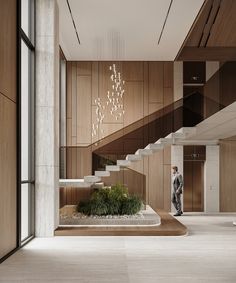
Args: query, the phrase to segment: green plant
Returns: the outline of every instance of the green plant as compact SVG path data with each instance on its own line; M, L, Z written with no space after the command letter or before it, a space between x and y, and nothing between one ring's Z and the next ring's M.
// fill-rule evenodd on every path
M136 213L140 210L142 206L142 202L139 197L134 195L130 196L128 193L128 188L121 184L117 184L111 187L105 187L94 192L91 197L89 201L81 201L78 205L78 211L83 213L87 215L111 215L126 214L131 215Z
M134 195L133 196L129 196L122 204L121 213L122 214L132 215L135 214L141 210L142 206L142 202L138 196Z

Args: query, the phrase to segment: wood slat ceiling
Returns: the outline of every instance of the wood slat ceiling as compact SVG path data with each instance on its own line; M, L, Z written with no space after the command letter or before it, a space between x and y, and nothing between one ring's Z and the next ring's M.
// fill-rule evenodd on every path
M235 34L236 26L236 0L206 0L201 11L184 44L177 57L177 60L235 60L236 51L234 53L234 47L236 49L236 32Z

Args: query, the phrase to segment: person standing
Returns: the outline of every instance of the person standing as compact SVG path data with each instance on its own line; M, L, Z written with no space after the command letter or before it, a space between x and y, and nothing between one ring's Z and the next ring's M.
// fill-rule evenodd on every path
M174 166L172 167L173 171L172 181L173 185L172 198L172 202L176 210L176 214L173 216L180 216L183 214L182 209L181 199L181 195L183 192L183 179L182 175L178 172L178 167L176 166Z

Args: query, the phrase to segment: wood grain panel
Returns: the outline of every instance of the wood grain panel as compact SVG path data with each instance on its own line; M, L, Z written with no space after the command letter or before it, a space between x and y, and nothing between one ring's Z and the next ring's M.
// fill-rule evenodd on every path
M124 96L124 105L125 109L124 120L124 126L126 126L142 118L143 116L143 82L126 82L126 93Z
M150 156L149 157L149 202L153 209L161 208L161 210L164 206L164 187L163 177L164 173L163 162L163 153L164 152L160 151Z
M1 21L0 30L0 181L1 179L0 191L0 259L6 255L17 247L17 151L17 127L16 123L17 119L17 106L15 102L17 101L17 63L16 59L17 49L17 33L16 29L17 7L17 0L10 0L8 1L1 1L0 14Z
M95 100L96 99L98 98L98 78L99 70L99 66L98 62L92 62L92 105L96 105Z
M77 115L76 125L77 129L77 145L84 144L91 144L91 131L92 127L91 123L92 113L91 115L92 110L91 101L91 77L89 76L77 76L77 109L76 107ZM72 130L72 134L73 136L73 132ZM73 128L73 123L72 126Z
M1 21L0 30L0 93L6 96L15 102L16 102L16 69L17 67L16 60L16 12L17 14L16 7L16 0L11 0L7 1L1 1L0 16Z
M163 69L163 62L149 62L149 103L152 102L164 103L163 102L163 76L164 78Z
M164 207L163 207L165 211L170 211L171 209L171 165L164 165L164 179L163 177L164 185L164 198L163 203L164 201Z
M184 210L185 212L189 212L193 211L193 205L192 201L193 197L193 181L192 183L193 177L193 170L192 165L193 167L193 161L184 161L184 191L183 196L184 206L183 204Z
M67 146L71 146L72 144L72 119L66 119L66 132L67 138L66 140Z
M16 104L11 101L7 98L0 94L0 162L0 178L1 182L0 191L0 228L1 226L0 235L0 258L7 254L16 247L16 225L17 221L16 216L16 171Z
M236 212L236 189L235 191L236 177L235 171L236 163L236 141L234 140L231 141L229 140L225 141L221 141L220 144L220 211L223 212Z
M66 63L67 73L67 84L66 103L66 108L67 106L66 113L66 117L72 119L72 62L68 62ZM74 76L73 79L75 79ZM75 83L74 81L73 83Z
M71 104L72 114L71 112L72 120L72 137L77 137L77 112L81 112L79 111L77 111L77 66L76 62L72 62L72 77L71 94ZM73 144L73 138L72 141L72 145L77 145L75 144L77 143ZM80 94L79 92L78 94Z
M164 91L163 98L163 107L164 107L171 104L172 102L173 104L173 98L174 94L173 92L173 88L169 87L168 88L166 87L162 90Z
M173 78L174 80L173 73L173 62L164 62L163 65L163 69L164 67L163 72L164 72L163 77L164 80L163 83L164 88L173 88Z
M209 39L207 45L208 46L220 46L235 47L236 45L236 38L235 34L236 24L236 16L235 18L236 10L236 1L232 0L221 0L220 7L219 11L211 30Z
M152 116L150 121L145 121L144 117L162 108L163 104L168 105L173 101L173 62L115 62L123 78L126 82L125 87L124 103L125 113L124 119L117 121L106 112L104 122L102 126L105 138L96 145L92 146L92 150L98 149L112 141L120 138L124 135L134 131L135 135L133 140L132 135L124 141L120 140L113 144L112 149L107 148L108 152L115 149L119 150L122 141L128 151L138 144L142 147L146 144L146 140L151 133L151 128L144 128L148 131L139 133L135 131L145 123L152 121ZM102 134L88 142L88 132L91 136L91 123L96 119L94 99L98 97L105 101L107 93L111 86L109 66L114 62L93 62L76 62L76 78L72 77L72 62L68 64L67 92L68 97L67 130L67 145L71 145L75 137L73 136L69 137L72 133L72 89L76 81L76 130L76 145L84 146L101 139ZM170 165L169 160L169 151L161 152L159 158L151 160L147 157L135 170L146 174L146 199L152 202L153 207L164 207L169 210L170 202L167 191L169 179L167 172L169 170L163 164ZM80 174L88 175L77 169L85 166L89 170L88 165L82 165L80 154L77 150L76 165L73 165L71 152L68 164L69 176L73 176L71 171L73 166L77 167L76 172L79 172L79 176L84 177ZM119 179L124 180L122 176L113 176L110 182L114 182ZM104 178L104 182L110 179ZM167 181L164 180L168 177ZM90 112L91 118L89 117Z
M144 62L144 74L143 79L144 79L143 83L144 83L143 87L144 91L144 108L143 106L144 111L143 115L146 116L149 114L149 73L148 68L149 70L148 64L149 64L148 62Z
M163 108L163 103L149 103L149 109L148 113L151 114Z
M143 62L139 61L135 61L129 62L130 61L125 61L123 62L122 63L122 67L123 77L125 81L143 81Z
M212 47L189 47L187 46L183 48L181 52L177 58L178 61L222 61L220 62L227 61L234 61L236 60L236 56L235 47L220 47L216 46Z
M103 112L105 116L103 122L106 123L114 123L112 124L119 123L123 123L123 115L116 120L116 119L115 115L111 115L110 110L111 112L111 106L110 106L105 105L106 103L107 99L107 95L108 91L112 92L112 82L110 78L111 74L111 72L109 68L112 64L112 62L99 62L99 96L105 108ZM122 66L121 63L117 62L116 63L117 72L122 70ZM127 93L126 84L125 86L125 90ZM122 72L121 71L121 76L122 76Z
M192 29L189 34L187 40L186 38L185 46L190 46L194 47L199 45L202 35L204 28L208 18L210 12L212 7L213 0L208 0L207 2L206 0L201 11Z
M86 76L86 75L91 76L92 72L92 62L84 61L80 61L78 62L77 63L77 75Z
M194 163L193 161L193 178L192 183L193 181L193 200L192 202L193 206L192 211L201 212L205 209L203 208L204 200L204 178L203 180L204 172L204 162L199 161L195 161Z

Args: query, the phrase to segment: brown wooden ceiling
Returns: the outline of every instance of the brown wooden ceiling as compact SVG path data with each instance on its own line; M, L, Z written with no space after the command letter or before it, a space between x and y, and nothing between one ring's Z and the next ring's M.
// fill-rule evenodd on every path
M236 0L206 0L197 18L184 43L177 57L177 60L235 60L236 58Z

